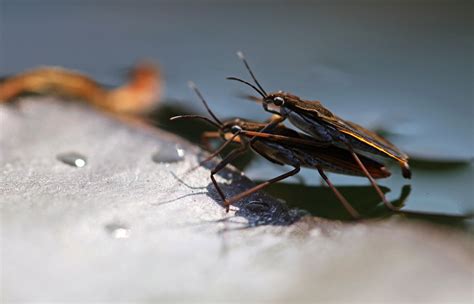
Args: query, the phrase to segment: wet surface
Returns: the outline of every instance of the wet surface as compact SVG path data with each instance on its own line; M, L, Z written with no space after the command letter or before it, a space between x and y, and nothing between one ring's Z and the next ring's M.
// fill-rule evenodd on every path
M125 239L129 238L131 233L131 229L126 225L122 223L118 222L112 222L104 226L105 231L113 238L118 239Z
M100 302L181 300L228 301L237 286L246 292L238 298L250 302L286 301L310 302L334 299L340 302L372 299L377 302L389 299L400 302L454 300L468 302L472 294L472 242L465 223L452 218L436 225L423 214L419 219L403 214L388 213L369 186L338 186L368 218L358 222L333 220L347 216L325 186L303 186L303 182L274 184L270 190L280 201L260 191L238 203L226 214L221 200L210 181L208 167L196 166L203 151L166 132L113 119L83 105L46 99L23 99L18 109L0 106L0 119L8 128L0 128L0 168L2 264L1 298L7 302L60 301ZM239 171L229 168L216 176L226 195L232 196L253 186ZM161 146L168 145L174 149L178 142L187 154L183 161L155 164L149 157ZM80 169L71 168L53 157L59 151L79 151L90 158L88 165ZM394 205L408 204L412 194L406 187L396 188L383 186L382 190L395 195L391 200ZM63 278L74 277L74 285Z
M170 143L170 144L159 147L157 152L155 152L152 156L152 160L156 163L173 163L178 162L183 160L185 156L185 150L179 145Z

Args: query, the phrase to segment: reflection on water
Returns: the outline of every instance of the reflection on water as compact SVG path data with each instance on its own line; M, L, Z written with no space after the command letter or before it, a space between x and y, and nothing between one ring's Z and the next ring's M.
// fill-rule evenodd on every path
M284 199L290 206L301 208L308 211L312 214L328 218L339 219L344 219L351 220L350 216L336 197L329 187L323 186L302 186L298 184L278 183L280 184L268 186L267 191L276 197ZM373 211L375 207L381 202L380 198L371 186L339 186L338 189L344 197L346 197L351 205L365 217ZM385 186L380 189L386 194L389 190Z

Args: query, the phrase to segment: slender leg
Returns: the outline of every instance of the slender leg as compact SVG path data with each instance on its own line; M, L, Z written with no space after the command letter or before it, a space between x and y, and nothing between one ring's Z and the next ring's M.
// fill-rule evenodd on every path
M360 215L350 204L331 182L322 169L318 167L318 171L321 176L337 197L344 207L352 217L356 219L360 218Z
M211 175L210 175L212 182L214 186L218 192L226 207L226 213L227 211L228 213L230 204L227 203L227 200L224 193L220 187L219 187L217 182L214 177L214 175L218 173L220 171L225 168L225 166L244 153L245 153L248 148L248 143L245 141L241 141L242 146L239 148L235 149L232 151L218 164L216 166L212 171L211 169Z
M271 130L280 123L284 121L287 118L284 116L278 116L271 119L271 120L266 126L259 130L259 133L263 133ZM259 139L258 138L257 136L253 136L250 141L252 143Z
M220 147L204 160L200 161L198 165L193 167L189 169L182 175L183 177L192 172L204 164L204 163L209 161L215 157L227 146L234 141L239 134L237 134L239 133L235 134L220 146ZM202 137L207 139L220 138L220 134L217 132L205 132ZM217 185L213 180L214 185L215 185L218 191L220 195L221 193L220 189ZM213 178L212 174L211 176L211 180Z
M405 202L410 194L411 190L411 186L409 185L404 185L402 188L399 198L391 202L392 204L398 208L399 208L397 212L396 210L395 213L404 214L409 214L407 215L413 214L417 214L415 213L411 213L411 211L404 210L400 210L405 204ZM369 216L377 215L375 216L381 215L385 215L384 213L380 213L376 205L371 211L372 214ZM422 212L418 214L425 214L426 216L426 213Z
M224 143L216 150L209 156L207 158L200 162L200 165L212 159L218 155L220 153L231 143L235 140L238 135L239 137L239 133L236 133Z
M237 133L237 135L233 135L230 139L225 142L215 151L205 159L201 161L200 161L198 165L193 167L184 173L184 175L186 175L195 170L218 155L220 152L232 142L233 142L238 135ZM202 137L203 138L209 139L216 138L216 134L212 134L215 132L205 132ZM220 138L220 134L216 132L214 133L217 133L217 137Z
M230 205L249 195L250 195L264 188L269 185L287 178L296 174L300 171L300 166L298 165L292 170L288 172L276 177L269 180L261 183L245 191L244 191L237 195L229 199L228 199L226 203Z
M355 152L350 144L346 143L348 147L350 152L357 163L371 183L387 208L393 211L398 211L399 209L392 205L386 198L384 194L379 187L364 165Z

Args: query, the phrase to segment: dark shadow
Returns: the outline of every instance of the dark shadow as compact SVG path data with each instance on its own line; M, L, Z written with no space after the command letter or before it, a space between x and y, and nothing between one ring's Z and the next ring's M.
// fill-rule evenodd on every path
M433 224L442 225L448 227L467 231L472 230L473 224L474 214L458 214L460 215L452 214L432 213L415 211L403 210L402 216L409 220L414 220L432 223Z
M434 213L412 210L406 210L404 207L409 197L411 190L411 185L406 185L402 187L399 198L390 202L396 207L401 208L399 212L394 212L388 209L382 202L371 186L339 186L338 189L361 214L363 219L386 218L396 215L411 220L419 220L463 229L467 229L473 224L468 222L474 216L471 214L456 214ZM330 219L345 220L351 220L350 216L337 199L329 188L320 186L316 187L305 186L297 184L293 184L279 183L268 187L267 192L277 197L285 199L290 207L294 207L301 208L308 211L313 215ZM386 187L380 187L385 194L391 190Z
M248 226L243 228L253 227L263 225L282 225L280 226L290 225L309 213L302 210L291 208L285 204L269 196L265 192L260 191L245 198L233 205L238 208L235 214L237 216L244 217L248 222ZM254 184L250 182L247 178L242 177L238 178L234 178L230 184L223 184L219 183L219 185L226 195L229 198L252 187ZM210 183L207 187L209 197L210 197L223 208L225 208L223 201L212 183Z
M410 165L414 168L421 170L432 171L451 170L455 170L462 169L468 166L472 163L472 160L458 160L452 159L454 160L437 161L428 159L418 158L410 158Z
M379 204L374 207L373 209L366 213L366 217L371 218L382 218L391 216L395 214L394 212L390 210L384 205L379 203ZM403 208L405 205L405 203L409 196L411 192L411 185L404 185L401 190L401 193L398 199L391 201L391 204L397 208L400 208L400 213L398 214L404 213Z
M153 203L153 205L158 206L167 204L175 202L186 197L188 197L196 195L207 194L207 192L194 192L196 193L191 193L179 196L168 200L156 202L157 203Z
M306 186L298 184L283 183L279 183L269 186L266 190L272 195L284 199L290 207L296 207L306 210L311 214L315 216L331 219L344 220L352 220L350 215L336 197L329 187L321 186ZM375 207L382 202L372 186L338 186L337 188L341 193L358 212L365 218L373 211ZM391 190L386 187L380 186L381 190L386 194Z

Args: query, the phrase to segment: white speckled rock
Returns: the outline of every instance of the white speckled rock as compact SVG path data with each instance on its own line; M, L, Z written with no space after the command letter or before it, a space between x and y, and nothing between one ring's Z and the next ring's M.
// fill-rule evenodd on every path
M26 99L21 101L18 108L0 106L0 149L1 271L1 302L20 301L111 301L151 301L215 302L248 301L311 302L318 301L473 302L473 244L469 237L460 232L414 223L400 222L395 218L389 221L348 224L305 216L302 212L288 209L278 201L261 194L246 201L265 200L269 209L247 207L225 214L209 179L209 170L202 167L186 175L188 170L197 164L199 149L167 133L124 123L83 106L46 99ZM174 150L177 144L185 151L183 161L159 164L151 160L156 151ZM233 183L225 189L234 193L250 185L238 172L228 170L219 178L222 183ZM79 168L60 161L57 155L71 152L86 156L86 166Z

